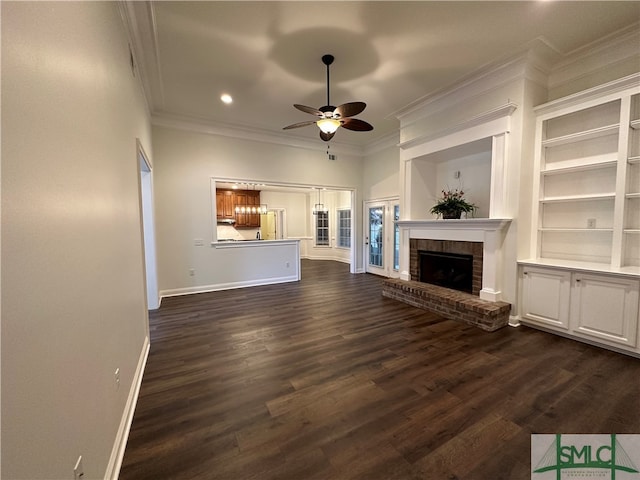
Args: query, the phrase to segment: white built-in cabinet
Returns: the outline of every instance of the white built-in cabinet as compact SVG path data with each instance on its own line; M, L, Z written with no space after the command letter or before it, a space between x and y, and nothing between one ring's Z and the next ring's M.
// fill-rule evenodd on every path
M535 108L536 126L531 251L530 259L521 262L522 285L521 298L521 317L525 321L612 346L639 351L637 337L639 312L638 299L640 288L640 74L636 74Z
M638 335L640 280L628 277L598 273L574 271L570 269L522 264L522 273L521 319L526 324L538 326L592 342L632 352L640 352Z
M522 316L528 319L534 321L541 325L564 331L569 331L570 288L571 282L571 273L563 270L547 269L528 267L523 270Z

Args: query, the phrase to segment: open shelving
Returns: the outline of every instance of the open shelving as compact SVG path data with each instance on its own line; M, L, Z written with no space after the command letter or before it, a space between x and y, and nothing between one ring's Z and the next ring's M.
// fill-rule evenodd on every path
M599 264L602 271L640 272L640 82L626 79L626 83L611 84L610 89L604 88L560 99L537 107L534 201L531 260L546 264L568 265L585 264L592 269Z

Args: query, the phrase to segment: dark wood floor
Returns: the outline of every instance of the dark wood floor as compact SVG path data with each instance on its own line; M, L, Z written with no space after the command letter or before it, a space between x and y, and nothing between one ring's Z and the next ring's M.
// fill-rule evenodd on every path
M508 480L530 479L530 433L640 433L640 360L524 327L488 333L382 297L380 277L349 274L347 265L325 261L303 261L301 282L163 299L161 309L150 316L151 349L120 476L122 480L167 479L283 480L332 479L449 479Z

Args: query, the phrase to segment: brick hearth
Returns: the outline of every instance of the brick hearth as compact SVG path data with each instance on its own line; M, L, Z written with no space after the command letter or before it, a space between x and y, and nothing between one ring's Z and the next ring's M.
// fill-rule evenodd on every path
M382 295L424 309L437 313L448 319L459 321L476 326L487 331L494 331L507 325L509 320L510 304L505 302L493 302L481 299L478 296L434 285L415 281L408 281L397 279L386 279L383 284Z

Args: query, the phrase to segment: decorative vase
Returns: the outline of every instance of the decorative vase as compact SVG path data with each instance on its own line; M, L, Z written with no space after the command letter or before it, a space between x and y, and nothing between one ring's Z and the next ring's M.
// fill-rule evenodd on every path
M442 214L443 219L460 219L461 217L462 211L460 210L454 210L450 211L444 212Z

